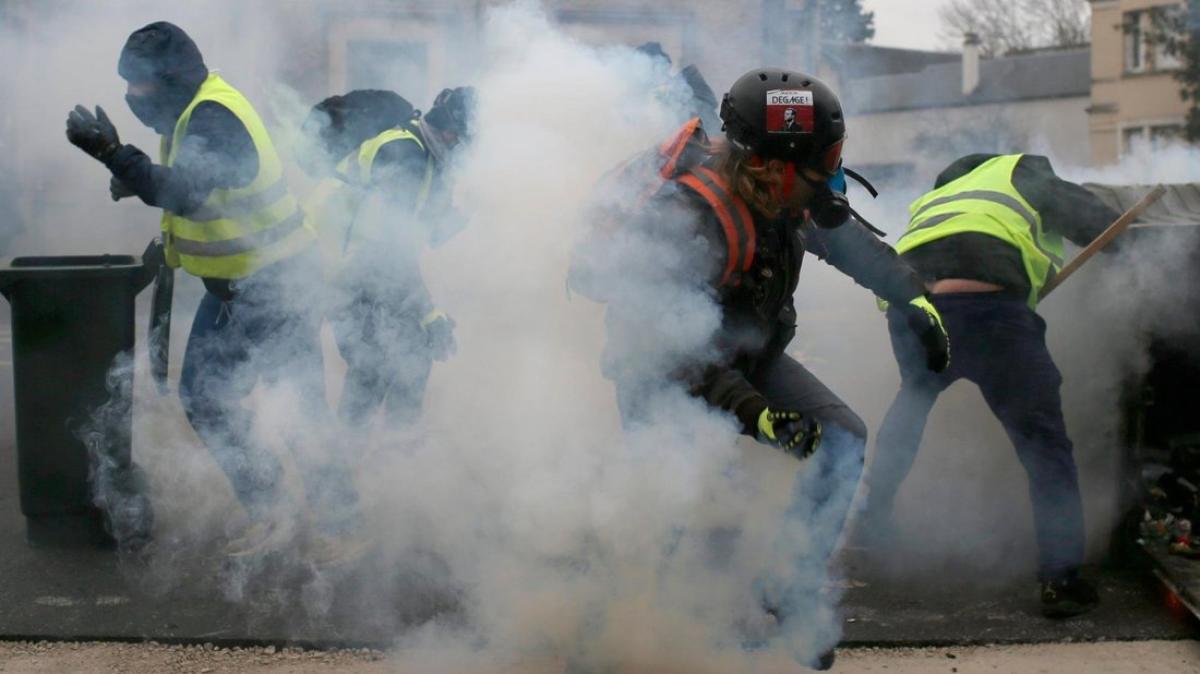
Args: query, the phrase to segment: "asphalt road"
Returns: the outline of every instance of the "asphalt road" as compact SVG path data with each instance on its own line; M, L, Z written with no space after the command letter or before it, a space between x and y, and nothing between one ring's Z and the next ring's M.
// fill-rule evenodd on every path
M247 573L237 592L229 592L227 564L209 550L174 550L172 583L160 578L161 564L118 559L115 553L88 549L35 549L25 544L16 491L11 370L7 311L0 315L0 639L101 640L156 640L176 643L355 645L387 646L408 629L438 615L443 621L456 615L456 591L433 582L416 566L405 570L367 560L362 568L334 577L316 577L307 569L286 565L266 566ZM908 646L1197 638L1196 625L1141 570L1095 569L1090 573L1101 581L1102 607L1087 617L1061 622L1048 621L1038 614L1033 584L1025 580L973 582L971 576L906 572L902 556L891 560L887 574L863 570L852 553L846 558L851 580L845 604L845 645ZM324 601L322 611L309 611L316 600Z

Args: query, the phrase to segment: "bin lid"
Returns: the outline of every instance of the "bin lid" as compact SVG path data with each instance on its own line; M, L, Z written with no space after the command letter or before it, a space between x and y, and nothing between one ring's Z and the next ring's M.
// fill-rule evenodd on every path
M133 276L143 273L144 266L141 256L105 254L99 255L54 256L27 256L3 259L0 263L0 281L12 281L24 279L37 279L44 280L74 278L91 278Z
M134 293L140 292L152 279L159 265L148 266L141 255L99 255L57 256L26 256L0 260L0 291L7 296L10 286L16 283L36 282L85 281L92 279L128 280Z

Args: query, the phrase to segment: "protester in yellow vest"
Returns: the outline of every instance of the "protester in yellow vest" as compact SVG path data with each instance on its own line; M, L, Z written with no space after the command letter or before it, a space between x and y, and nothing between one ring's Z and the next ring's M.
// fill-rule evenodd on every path
M434 305L420 273L419 256L425 246L445 240L461 220L451 208L443 170L447 153L467 136L472 89L446 89L422 119L403 98L391 91L359 90L327 98L313 108L303 128L309 149L301 153L305 170L322 180L304 205L317 224L330 270L334 296L329 317L339 349L348 366L339 409L340 416L351 429L366 429L373 414L383 407L387 424L398 427L414 422L419 416L433 360L444 360L454 353L453 321Z
M279 158L263 122L247 100L217 74L209 72L195 43L180 27L158 21L133 33L122 50L117 71L128 83L127 103L137 118L162 136L159 165L134 145L121 144L114 126L99 107L95 115L78 105L67 120L68 140L110 168L113 200L133 195L163 211L161 227L167 263L200 277L207 290L195 315L180 378L180 397L189 421L213 454L250 517L250 524L227 544L229 555L247 558L282 548L298 534L298 514L284 503L280 460L252 437L253 416L241 403L259 381L295 387L301 401L294 417L314 422L289 442L305 476L310 511L317 526L303 538L308 556L319 565L339 563L364 551L354 490L348 470L329 449L337 445L329 438L313 441L312 431L328 429L322 363L317 330L319 314L309 305L303 286L316 276L315 236L284 179ZM297 443L302 435L320 447L306 449Z
M895 533L891 515L894 496L916 457L926 418L940 392L960 378L977 384L989 406L1002 423L1029 477L1036 524L1043 613L1051 617L1064 617L1088 611L1099 601L1095 589L1077 575L1084 556L1084 521L1072 445L1065 428L1060 399L1061 376L1046 346L1044 320L1035 312L1039 290L1063 266L1063 237L1084 246L1118 216L1086 189L1057 177L1046 157L1031 155L971 155L956 160L937 177L935 189L913 202L909 227L896 246L903 259L921 274L954 342L950 367L941 373L924 368L924 356L900 314L891 308L888 314L893 349L899 362L902 386L880 429L874 458L867 472L869 510L858 533L883 541Z

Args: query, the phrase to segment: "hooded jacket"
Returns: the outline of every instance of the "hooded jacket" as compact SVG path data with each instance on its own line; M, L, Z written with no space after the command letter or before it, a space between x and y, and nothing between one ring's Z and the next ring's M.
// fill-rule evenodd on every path
M174 165L170 168L155 164L147 154L134 145L123 145L107 164L113 175L148 205L186 216L198 209L213 189L242 187L251 183L258 172L258 157L249 133L233 113L218 103L206 101L194 110ZM152 86L153 94L146 96L126 96L131 108L142 122L154 129L168 141L177 120L208 76L208 70L194 41L179 27L167 22L154 22L132 33L122 50L118 63L118 73L130 83Z

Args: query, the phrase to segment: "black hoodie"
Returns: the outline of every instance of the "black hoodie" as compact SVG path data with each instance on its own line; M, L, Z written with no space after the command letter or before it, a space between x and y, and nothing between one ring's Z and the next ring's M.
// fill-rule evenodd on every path
M174 163L170 168L154 164L150 157L133 145L124 145L114 155L108 165L114 176L147 204L184 217L193 212L206 200L213 189L242 187L252 182L258 171L258 157L249 133L233 113L218 103L207 101L194 108ZM130 83L149 84L155 89L151 96L127 99L139 119L169 139L175 124L209 74L198 47L182 29L168 22L154 22L131 34L119 57L118 73Z

